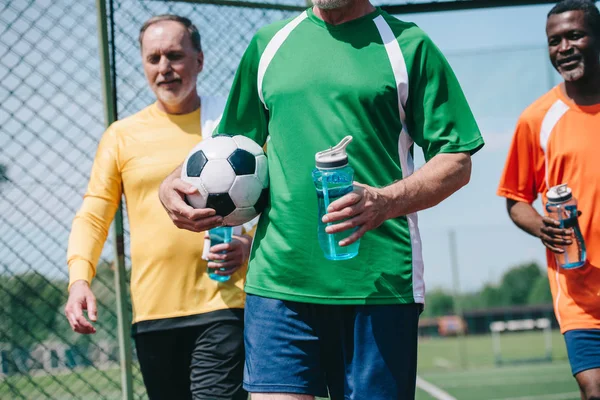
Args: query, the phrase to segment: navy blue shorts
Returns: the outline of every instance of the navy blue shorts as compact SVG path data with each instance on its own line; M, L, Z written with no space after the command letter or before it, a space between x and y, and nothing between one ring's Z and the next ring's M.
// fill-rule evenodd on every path
M573 375L575 375L583 371L596 368L600 368L600 329L589 329L587 330L573 330L567 331L564 335L569 359Z
M415 393L417 354L418 319L422 308L422 304L390 305L321 305L277 300L251 295L246 298L245 319L245 337L246 359L243 385L247 391L257 393L293 393L327 397L328 391L332 400L350 399L371 400L414 399Z

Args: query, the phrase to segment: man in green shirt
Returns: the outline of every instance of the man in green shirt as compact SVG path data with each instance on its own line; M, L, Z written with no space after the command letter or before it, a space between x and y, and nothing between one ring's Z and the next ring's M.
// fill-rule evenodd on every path
M246 135L262 145L270 138L267 151L270 181L270 204L262 215L256 233L245 288L247 294L245 327L246 363L244 386L255 399L308 399L329 394L332 399L409 399L414 397L416 373L417 322L424 300L423 265L416 212L436 205L470 181L471 155L483 146L483 140L457 80L443 55L422 30L413 24L398 20L364 0L319 0L299 16L264 27L255 34L240 63L217 133ZM355 170L355 191L332 203L323 219L331 233L359 228L339 244L348 245L361 238L359 256L345 261L326 260L317 241L317 200L311 174L315 164L315 153L335 145L348 134L355 138L348 148L349 163ZM182 201L182 195L196 191L177 178L177 170L161 186L160 197L171 218L180 227L200 231L222 223L212 210L193 210ZM413 144L423 149L427 163L416 172L413 167Z

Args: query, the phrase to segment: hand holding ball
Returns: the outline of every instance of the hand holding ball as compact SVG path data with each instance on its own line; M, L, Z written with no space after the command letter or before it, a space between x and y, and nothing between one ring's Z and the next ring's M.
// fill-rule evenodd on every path
M217 215L224 217L224 224L230 226L241 225L253 219L265 209L268 201L268 178L267 159L261 147L254 141L244 136L217 135L202 141L192 149L184 162L180 178L198 188L198 193L186 196L187 203L196 208L213 208Z

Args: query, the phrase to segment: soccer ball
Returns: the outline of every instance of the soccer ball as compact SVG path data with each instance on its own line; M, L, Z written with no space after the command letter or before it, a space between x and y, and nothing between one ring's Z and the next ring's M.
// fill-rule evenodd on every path
M194 208L214 208L217 215L224 217L224 225L231 226L241 225L251 220L261 213L267 205L268 197L268 179L267 160L262 148L252 140L242 135L232 136L222 134L204 140L194 147L188 155L183 165L181 179L197 187L199 192L192 195L186 195L186 201Z

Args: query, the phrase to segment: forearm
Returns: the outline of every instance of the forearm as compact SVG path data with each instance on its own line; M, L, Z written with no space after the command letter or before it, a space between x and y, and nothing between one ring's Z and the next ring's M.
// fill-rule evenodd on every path
M67 261L69 268L69 277L70 285L78 280L84 280L89 283L95 274L95 268L107 237L110 226L118 205L113 204L102 199L86 197L82 207L76 216L73 222L68 244L67 257Z
M443 153L435 156L421 168L413 174L382 189L382 193L388 200L388 219L406 215L435 206L469 182L471 171L471 159L469 153Z
M525 202L512 200L513 199L507 199L507 211L512 221L521 229L531 235L539 238L541 235L541 229L543 225L543 218L531 204Z

